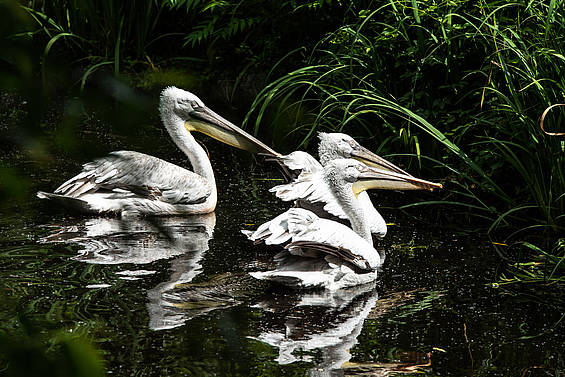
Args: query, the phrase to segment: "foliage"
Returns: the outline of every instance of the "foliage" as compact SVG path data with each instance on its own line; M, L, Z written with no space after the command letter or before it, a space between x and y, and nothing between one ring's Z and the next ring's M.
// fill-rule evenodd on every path
M279 118L290 109L297 114L293 131L303 134L302 146L319 130L344 131L378 140L377 148L430 156L454 179L450 179L459 198L495 221L492 228L524 217L520 211L529 210L539 224L558 230L563 230L565 180L562 142L544 135L538 125L538 118L545 107L563 99L565 80L561 70L564 58L562 54L565 26L565 12L561 6L550 10L545 3L491 3L389 1L375 11L359 10L351 16L354 23L343 26L320 41L303 66L270 83L257 98L248 117L255 116L255 128L264 127L267 109Z
M239 33L249 30L259 19L258 17L249 16L249 10L252 7L246 7L241 11L241 2L217 1L181 0L176 1L170 0L170 6L174 8L185 8L187 12L193 12L202 17L198 22L185 36L185 45L189 44L194 47L196 45L212 39L222 39L227 40L232 38Z
M268 38L261 38L258 34L273 22L273 18L278 18L285 15L291 14L295 16L302 10L318 10L322 7L331 5L332 0L304 1L261 1L257 0L235 1L211 0L207 1L195 0L168 0L169 6L175 9L183 8L189 13L198 15L197 22L185 36L185 45L196 46L208 41L213 44L219 40L233 41L235 35L249 33L243 39L259 40L263 42Z
M22 317L14 328L4 328L0 333L0 367L5 376L16 377L56 376L61 377L67 376L71 377L96 377L105 375L101 356L88 341L76 333L62 331L45 333L36 328L26 319Z
M300 146L306 145L318 131L344 131L373 144L373 149L383 152L396 152L398 156L417 156L418 167L434 165L436 177L446 177L446 195L443 200L409 205L440 204L454 205L490 222L489 232L508 238L535 238L535 233L554 235L565 231L565 147L562 139L544 134L539 125L540 114L550 105L563 102L565 95L565 54L565 9L563 1L437 1L391 0L368 3L357 2L350 9L346 24L321 39L300 67L271 82L257 97L246 119L248 123L254 121L255 129L284 127L288 135L300 135ZM551 110L552 131L561 131L565 112L562 107Z
M29 14L39 28L30 28L14 37L39 40L43 48L42 61L44 86L48 84L45 73L49 55L54 55L54 50L66 60L76 58L75 65L82 67L81 91L88 77L98 70L112 66L115 75L119 74L126 63L129 71L140 66L158 71L160 67L153 60L194 64L207 63L209 68L228 61L238 72L245 73L251 65L259 65L274 56L278 60L286 42L305 41L311 35L319 35L318 29L325 27L323 23L311 19L314 11L329 7L325 21L331 20L332 0L304 1L276 1L158 0L138 0L127 2L117 2L112 0L96 1L57 0L53 1L35 0L21 5ZM337 11L338 18L342 11Z

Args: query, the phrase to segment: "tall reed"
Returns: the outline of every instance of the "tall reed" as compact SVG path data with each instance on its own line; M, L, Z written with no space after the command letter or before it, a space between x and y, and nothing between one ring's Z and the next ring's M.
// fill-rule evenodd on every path
M148 45L155 37L153 33L160 19L164 6L162 2L150 0L134 0L126 2L121 2L110 0L99 1L87 0L83 1L75 0L55 0L51 1L31 0L28 8L41 17L47 33L52 36L48 28L57 24L57 29L77 35L89 41L89 46L84 47L100 56L113 57L116 53L116 49L127 49L130 55L134 57L144 57Z
M465 210L463 214L486 219L491 237L509 245L517 242L517 248L498 247L499 252L515 260L510 277L502 276L503 283L548 282L554 287L563 287L563 241L556 238L565 231L565 139L561 135L565 130L565 106L553 107L548 125L554 135L544 134L539 123L540 115L549 105L565 102L565 7L564 1L449 1L388 0L375 2L381 6L369 11L353 7L349 22L321 40L300 67L272 81L256 98L245 120L256 129L279 127L278 118L295 123L287 127L293 135L301 134L300 145L308 143L318 130L344 132L363 139L377 151L393 153L398 157L410 155L418 167L428 168L426 174L446 178L445 199L424 203L416 203L404 206L447 204ZM511 253L518 249L527 253Z
M343 131L373 140L377 149L428 156L444 169L440 174L450 176L452 204L466 205L477 214L492 219L491 230L509 224L512 231L524 231L538 227L561 231L564 225L565 181L562 140L544 135L538 124L539 115L549 105L563 100L565 84L563 47L565 35L565 9L556 2L551 6L542 1L502 3L492 1L470 2L410 1L390 0L372 12L360 11L353 15L353 22L338 29L319 42L303 66L271 82L257 97L247 118L255 120L255 129L265 126L267 112L274 120L290 110L299 114L293 132L301 133L303 145L319 130Z
M47 86L46 69L52 49L63 53L67 59L79 59L86 68L81 81L82 89L88 76L101 67L111 65L115 74L120 73L122 64L126 59L130 62L139 61L152 64L147 54L148 48L159 36L155 34L155 30L160 21L161 15L166 8L163 2L151 0L135 0L124 2L109 0L100 1L56 0L51 1L31 0L24 8L37 23L38 31L47 38L42 57L43 76L44 86Z

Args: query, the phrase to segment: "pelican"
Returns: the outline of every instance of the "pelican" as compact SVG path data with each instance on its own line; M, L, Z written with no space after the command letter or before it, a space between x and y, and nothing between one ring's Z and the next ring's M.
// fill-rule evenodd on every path
M365 164L379 169L387 178L380 179L378 185L372 188L392 190L415 190L441 188L442 185L416 178L385 159L375 154L362 146L350 136L342 133L318 133L320 141L318 147L320 162L305 152L297 151L285 156L274 156L275 159L292 170L301 170L300 175L292 182L274 187L269 190L284 201L295 201L298 206L307 208L319 213L318 203L323 207L323 211L344 220L349 218L333 194L325 177L324 169L332 160L344 158L353 158ZM371 233L380 238L384 237L387 232L386 222L374 206L367 192L363 191L358 193L358 199L365 210L365 220L369 225Z
M83 212L124 214L129 212L152 215L203 214L214 211L217 201L217 187L211 164L206 152L192 136L191 131L201 132L229 145L254 152L259 152L275 156L280 155L264 144L209 109L196 95L175 87L168 87L161 92L159 108L161 120L175 143L189 158L193 172L152 156L132 151L118 151L84 165L81 173L65 182L52 193L38 191L37 196L42 199L50 199L60 204Z
M319 217L311 211L301 208L292 208L268 222L261 225L254 231L241 231L254 243L264 242L268 245L281 245L291 241L274 257L277 264L276 270L250 273L256 279L276 281L295 288L312 288L316 287L334 290L370 282L377 278L377 270L382 264L383 260L373 246L370 228L363 203L358 200L358 193L379 186L381 180L387 180L389 175L393 173L373 168L352 159L336 159L328 163L325 168L325 177L329 188L354 228L353 229L335 221Z

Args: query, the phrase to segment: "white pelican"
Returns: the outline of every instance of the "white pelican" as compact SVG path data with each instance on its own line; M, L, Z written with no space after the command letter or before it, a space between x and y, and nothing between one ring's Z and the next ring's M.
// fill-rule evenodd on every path
M368 150L362 146L350 136L342 133L318 133L320 141L318 147L320 162L306 152L298 151L285 156L275 156L276 160L287 166L290 170L301 170L300 174L293 182L273 187L270 191L275 193L277 197L285 201L295 201L299 207L311 209L318 213L320 212L318 207L323 207L323 211L344 220L348 218L341 206L332 193L325 178L324 167L333 160L343 158L352 158L389 173L387 179L381 179L379 185L372 188L395 190L415 190L441 188L441 184L437 184L414 177L390 162ZM371 228L371 233L379 237L385 237L387 230L386 223L371 201L366 191L358 193L358 198L365 210L366 220Z
M38 198L53 200L64 206L90 213L136 213L158 215L189 214L202 214L212 212L215 208L217 201L217 190L212 166L204 149L199 145L190 132L199 131L232 146L255 152L260 152L275 156L280 155L261 142L210 110L198 97L191 93L174 87L168 87L161 93L159 109L162 121L175 143L189 158L193 172L152 156L132 151L118 151L84 165L81 173L67 181L57 188L54 193L38 192Z
M257 243L263 241L269 245L279 245L290 241L281 252L274 257L278 267L271 271L251 273L255 278L276 281L297 288L306 288L321 287L332 290L367 283L376 279L377 269L382 263L381 255L373 248L369 225L366 220L365 209L358 199L358 193L379 185L381 180L386 180L391 173L370 167L351 159L338 159L329 162L325 169L325 175L329 188L351 223L354 230L340 223L319 217L311 211L300 208L293 208L260 226L254 231L242 231L249 239Z

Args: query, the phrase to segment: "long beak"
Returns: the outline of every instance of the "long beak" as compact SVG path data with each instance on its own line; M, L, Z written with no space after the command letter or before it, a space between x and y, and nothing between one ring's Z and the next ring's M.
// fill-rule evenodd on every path
M185 122L185 127L189 132L194 131L203 133L215 139L234 147L256 153L262 153L274 156L281 156L281 155L254 137L220 116L205 106L196 108L190 115L192 119Z
M411 176L411 175L392 163L372 152L366 148L360 145L358 145L351 154L353 158L369 166L388 171L393 172L407 176Z
M393 172L386 170L369 167L367 167L367 170L361 173L357 181L353 183L353 190L356 196L363 191L370 189L397 190L432 190L435 188L442 188L442 184L435 183L414 177L410 175Z

